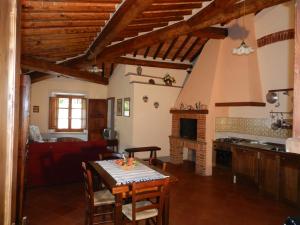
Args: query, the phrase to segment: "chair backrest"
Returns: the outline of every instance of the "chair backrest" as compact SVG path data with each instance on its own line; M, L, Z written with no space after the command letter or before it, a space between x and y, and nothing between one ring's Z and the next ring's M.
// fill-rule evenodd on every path
M116 159L122 159L122 155L120 153L112 152L102 152L104 153L99 153L99 159L101 160Z
M162 223L162 213L164 204L165 194L167 187L169 183L169 177L164 179L151 181L134 183L132 185L132 223L136 225L136 213L151 209L156 209L158 210L157 221L157 225L161 225ZM148 200L151 199L152 204L140 207L137 207L137 202L145 200Z
M94 205L94 198L93 183L91 171L89 169L88 170L85 162L82 162L82 166L84 179L84 188L86 200L89 207L93 207Z

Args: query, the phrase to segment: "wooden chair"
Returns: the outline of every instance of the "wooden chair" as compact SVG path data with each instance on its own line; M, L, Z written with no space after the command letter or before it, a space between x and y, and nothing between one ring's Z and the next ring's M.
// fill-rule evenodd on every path
M104 153L99 153L99 160L103 160L114 159L120 159L124 158L122 156L122 154L114 152L102 152Z
M93 190L93 183L91 171L87 169L86 164L82 161L82 166L84 178L84 184L86 201L85 224L86 225L92 225L105 223L109 223L113 221L113 210L115 202L115 198L114 197L109 190L106 189L95 192ZM110 216L111 220L106 220L106 216ZM112 208L111 209L110 211L104 211L108 209L108 208Z
M162 215L164 203L166 189L169 182L168 178L164 179L144 182L133 183L132 188L132 203L123 205L122 209L124 225L128 222L135 225L141 220L146 220L148 225L150 219L157 225L162 225ZM153 219L156 218L156 220Z

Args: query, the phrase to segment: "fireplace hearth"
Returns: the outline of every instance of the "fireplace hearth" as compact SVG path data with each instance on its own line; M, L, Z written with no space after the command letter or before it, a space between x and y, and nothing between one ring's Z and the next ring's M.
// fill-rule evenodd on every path
M196 152L196 174L203 175L203 176L207 175L206 162L206 142L205 138L206 126L206 114L209 112L206 110L171 110L172 116L172 133L169 138L170 144L170 159L173 164L179 164L183 163L183 148L187 148ZM184 128L181 126L185 126Z

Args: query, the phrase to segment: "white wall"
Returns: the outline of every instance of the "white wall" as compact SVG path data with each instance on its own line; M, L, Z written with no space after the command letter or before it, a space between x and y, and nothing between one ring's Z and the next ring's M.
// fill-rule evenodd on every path
M41 132L47 136L46 133L48 133L48 126L49 104L49 97L53 92L74 93L80 93L84 94L88 98L103 99L107 99L107 86L99 84L80 81L78 80L59 77L59 78L48 79L43 81L32 84L31 93L31 106L30 123L38 126ZM77 135L75 134L63 134L59 135L54 133L51 137L66 136L70 136L82 138L86 139L86 134ZM39 113L32 112L32 106L39 106Z
M267 94L268 90L276 89L291 88L293 87L294 49L294 40L285 40L261 47L257 49L258 64L261 77L262 91L264 96ZM264 10L256 15L254 20L256 38L258 39L266 35L276 32L294 28L295 24L295 12L294 1L290 1L290 2L278 5ZM264 118L269 117L269 113L271 110L276 111L291 111L292 107L292 103L291 98L281 94L280 95L280 107L277 108L272 105L267 103L267 107L250 107L230 108L230 116L235 117L248 117L257 118L255 117Z
M131 108L130 117L116 116L115 119L115 126L116 130L119 134L120 146L121 151L129 147L140 147L153 145L161 147L162 151L158 152L158 156L169 155L169 139L168 137L171 133L171 115L169 111L174 105L181 88L177 88L164 86L158 86L146 84L130 84L131 81L138 81L147 82L151 78L143 77L138 77L133 75L125 76L125 74L132 73L136 73L136 66L120 65L115 69L113 76L112 75L108 89L108 97L122 98L131 97ZM143 67L143 74L146 75L161 77L168 73L176 79L176 85L182 85L187 73L183 70L163 69L157 68ZM147 95L149 99L146 104L142 99L143 95ZM139 157L148 157L149 153L135 155ZM153 104L155 101L159 102L159 108L156 109ZM160 79L155 79L156 83L162 83Z
M118 133L119 143L119 149L122 150L132 146L133 126L133 118L132 114L133 106L133 90L129 84L129 78L125 76L125 72L126 66L122 65L118 65L115 69L113 74L110 79L108 89L108 97L115 97L115 129ZM116 111L117 109L117 99L122 99L122 103L126 97L130 97L131 101L130 102L130 117L118 116Z

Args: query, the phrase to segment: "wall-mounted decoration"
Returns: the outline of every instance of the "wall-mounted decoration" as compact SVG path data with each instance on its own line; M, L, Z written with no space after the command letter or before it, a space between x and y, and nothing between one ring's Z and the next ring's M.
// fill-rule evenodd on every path
M39 113L39 106L33 106L33 113Z
M139 64L139 66L137 66L137 75L142 75L142 68Z
M148 83L151 84L155 84L155 83L154 79L149 79Z
M117 107L117 111L116 115L118 116L122 116L122 99L117 99L117 105L116 109Z
M129 117L130 115L130 98L124 98L123 114L124 116Z
M192 71L192 68L190 67L186 70L189 75Z
M147 97L149 96L144 95L146 96L142 96L144 97L142 98L145 103L147 103L149 98Z
M159 107L159 102L154 102L154 107L157 108Z
M196 110L200 110L201 108L201 102L200 101L195 103L195 108Z
M177 83L176 82L175 78L171 76L167 73L163 78L163 80L165 83L165 85L170 86L172 86L173 83Z
M184 110L185 108L185 106L182 102L180 105L180 110Z

